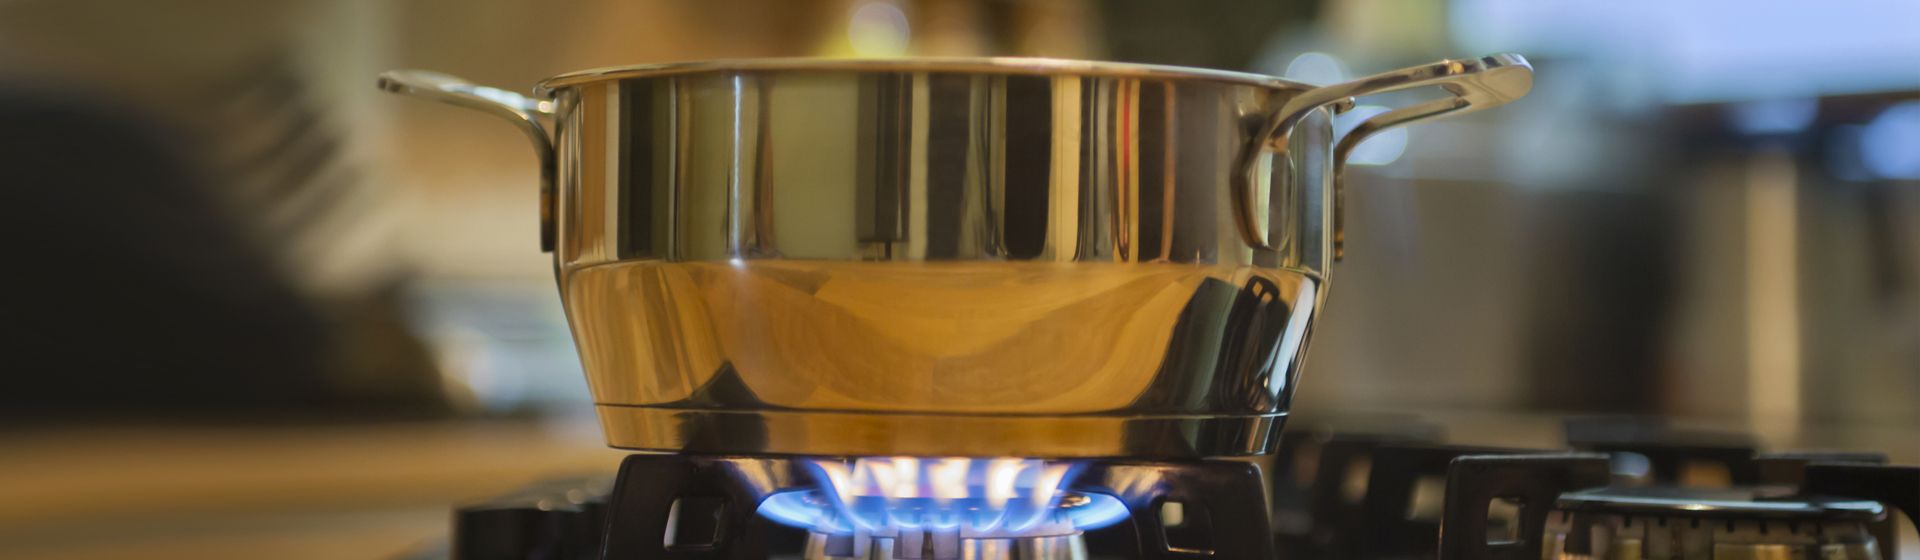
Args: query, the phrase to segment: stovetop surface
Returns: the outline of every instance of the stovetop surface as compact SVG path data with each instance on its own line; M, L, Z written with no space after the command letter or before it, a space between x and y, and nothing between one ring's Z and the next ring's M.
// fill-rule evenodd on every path
M500 493L526 482L566 474L610 470L625 453L605 448L590 418L563 430L542 424L499 422L481 425L391 424L258 429L184 427L17 433L6 438L8 477L0 478L0 493L15 497L0 514L0 542L8 543L3 557L22 552L48 558L164 556L168 550L190 551L202 558L306 557L383 558L445 538L450 528L445 504ZM1552 446L1562 438L1557 415L1422 410L1420 416L1444 428L1449 440L1512 446ZM1910 428L1835 428L1807 429L1802 446L1886 451L1894 463L1920 463L1920 433ZM1908 535L1899 551L1902 560L1920 560L1920 546ZM137 450L142 468L127 470L129 449ZM21 550L19 538L31 535L37 544L32 552ZM1310 427L1298 418L1289 429Z

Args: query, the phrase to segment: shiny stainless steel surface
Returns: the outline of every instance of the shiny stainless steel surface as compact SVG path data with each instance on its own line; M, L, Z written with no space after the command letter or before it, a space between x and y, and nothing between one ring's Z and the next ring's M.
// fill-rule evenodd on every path
M1138 79L1200 79L1269 87L1292 83L1281 78L1260 74L1176 66L1051 58L1007 57L983 58L955 58L921 57L900 59L855 59L777 58L721 60L648 64L594 69L568 73L544 80L535 87L537 91L549 93L558 88L588 83L631 78L648 78L711 72L828 71L872 72L950 72L1048 76L1071 75L1092 75Z
M1773 519L1806 521L1872 520L1885 514L1886 510L1880 503L1864 500L1767 499L1758 497L1755 489L1739 487L1718 488L1648 486L1644 487L1615 487L1563 494L1556 505L1557 509L1611 514L1656 516L1680 511L1752 519Z
M616 447L713 453L1066 457L1115 456L1201 457L1265 453L1284 418L1334 250L1329 234L1339 155L1326 113L1356 96L1420 85L1442 85L1456 96L1375 117L1360 135L1440 115L1492 106L1526 93L1528 67L1515 55L1449 61L1322 88L1252 75L1151 66L1031 59L876 61L749 61L634 67L565 75L542 84L554 99L558 213L555 257L562 295L610 443ZM522 104L505 112L537 124Z
M1532 82L1531 68L1524 58L1513 54L1497 54L1474 60L1447 60L1317 89L1289 100L1265 129L1272 139L1267 150L1283 153L1288 144L1286 140L1300 120L1317 108L1337 106L1350 107L1355 97L1425 86L1439 86L1452 96L1397 109L1368 118L1342 137L1333 152L1333 256L1337 260L1344 254L1344 173L1348 157L1356 147L1369 138L1391 129L1448 116L1455 116L1504 104L1523 96L1530 91ZM1244 200L1254 200L1256 194L1247 190L1253 178L1251 165L1260 159L1262 146L1251 146L1241 154L1242 165L1249 167L1248 172L1234 175L1236 195ZM1265 241L1256 228L1245 231L1253 245L1261 245ZM1243 215L1241 224L1257 224L1257 216Z

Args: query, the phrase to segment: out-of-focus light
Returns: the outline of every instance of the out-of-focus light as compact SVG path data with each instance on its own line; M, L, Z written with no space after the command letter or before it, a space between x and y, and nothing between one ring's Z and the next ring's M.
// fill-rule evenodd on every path
M1396 128L1378 134L1366 140L1354 149L1347 160L1347 164L1360 165L1383 165L1391 163L1401 156L1405 149L1408 141L1406 128ZM1390 111L1388 107L1376 106L1358 106L1336 117L1334 123L1337 135L1343 138L1363 122L1370 118Z
M1339 83L1345 80L1345 65L1331 55L1315 52L1309 52L1297 56L1287 67L1284 78L1313 85L1327 85Z
M825 461L819 461L813 463L820 471L828 486L834 493L840 507L845 507L854 502L854 486L850 470L847 465L841 463Z
M1017 478L1025 466L1024 461L1017 459L996 459L991 462L988 469L987 482L985 492L988 504L992 507L1003 507L1015 494Z
M1610 464L1610 470L1612 474L1636 478L1645 477L1651 470L1651 463L1649 458L1643 454L1628 452L1616 452L1611 455Z
M1818 113L1818 102L1813 99L1774 99L1733 104L1729 106L1729 116L1735 128L1745 134L1753 135L1794 133L1805 129L1813 123Z
M1904 179L1920 179L1920 101L1906 101L1892 106L1880 114L1861 131L1859 138L1859 147L1861 160L1867 170L1878 177Z
M907 54L911 31L907 17L899 7L889 2L877 1L862 4L853 12L848 28L848 37L855 53L864 57L899 57Z
M929 480L935 497L944 500L962 499L968 497L966 479L971 461L963 458L951 458L942 460L934 466L929 468Z
M1815 2L1784 0L1560 0L1453 0L1448 2L1450 34L1461 52L1520 52L1537 59L1583 59L1598 63L1586 70L1610 81L1625 75L1643 75L1666 102L1680 104L1853 94L1920 89L1920 33L1914 33L1914 22L1920 21L1920 3L1909 0L1826 0Z

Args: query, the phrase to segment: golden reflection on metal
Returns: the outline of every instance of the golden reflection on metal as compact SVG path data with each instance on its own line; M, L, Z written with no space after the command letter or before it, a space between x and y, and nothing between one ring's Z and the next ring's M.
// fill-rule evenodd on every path
M1646 557L1643 550L1643 540L1635 538L1616 538L1608 550L1607 556L1609 560L1644 560Z
M1525 60L1503 54L1474 61L1448 61L1320 89L1267 76L1168 67L1043 59L852 61L789 60L723 61L596 70L555 77L540 86L554 97L554 167L558 169L556 265L562 296L609 442L616 447L708 453L1068 457L1107 456L1205 457L1265 453L1283 422L1330 262L1339 152L1324 108L1345 106L1349 97L1421 85L1443 85L1458 98L1444 111L1425 104L1368 121L1369 131L1497 104L1525 92ZM528 114L506 102L503 116Z
M1804 553L1807 547L1783 544L1716 543L1713 548L1713 560L1808 560Z

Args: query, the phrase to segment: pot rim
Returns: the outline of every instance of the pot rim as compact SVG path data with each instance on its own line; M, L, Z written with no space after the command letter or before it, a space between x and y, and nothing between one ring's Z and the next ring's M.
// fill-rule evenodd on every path
M561 74L538 82L534 91L541 96L549 96L558 88L612 80L716 72L795 71L939 72L1039 75L1082 75L1124 77L1144 79L1178 79L1212 81L1271 88L1306 90L1316 86L1269 75L1179 66L1033 57L985 57L963 58L943 57L884 59L850 59L793 57L780 58L730 59L632 65L592 69Z

